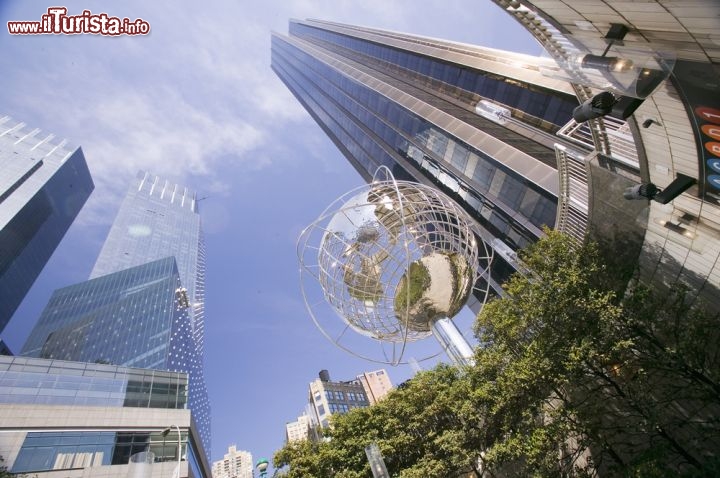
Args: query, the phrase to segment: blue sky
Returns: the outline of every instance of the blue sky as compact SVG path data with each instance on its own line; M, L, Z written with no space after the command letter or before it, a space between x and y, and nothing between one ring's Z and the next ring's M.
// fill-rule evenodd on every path
M352 357L335 347L316 330L301 301L295 245L299 233L337 197L363 182L270 70L270 31L286 32L288 18L317 18L388 29L535 54L542 48L498 6L481 0L299 0L168 2L74 0L61 3L74 15L85 9L118 17L142 18L152 26L149 36L111 38L93 35L61 36L10 36L4 28L8 20L39 20L46 9L61 2L3 0L0 4L0 73L0 112L82 146L96 185L95 191L3 335L13 350L18 351L54 289L86 280L129 183L140 168L189 186L208 198L200 203L207 243L206 346L205 366L213 418L211 461L220 459L231 443L250 451L255 459L271 456L283 444L285 422L293 420L303 409L309 384L321 369L329 369L332 379L346 379L381 366ZM396 384L412 375L409 366L387 369ZM464 328L472 321L466 312Z

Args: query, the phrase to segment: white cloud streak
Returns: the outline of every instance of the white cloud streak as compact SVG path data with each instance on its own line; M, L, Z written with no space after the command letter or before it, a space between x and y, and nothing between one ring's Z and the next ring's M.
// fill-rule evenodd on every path
M293 0L282 2L208 2L191 10L184 4L169 6L152 2L125 2L121 5L102 4L108 14L141 17L151 23L151 34L146 37L103 38L98 36L10 38L5 58L0 60L0 70L6 72L0 80L0 98L14 116L63 135L83 146L98 189L104 191L102 200L92 200L88 207L97 209L91 220L108 220L106 210L112 202L117 203L129 180L141 168L182 182L187 176L200 177L210 190L229 192L238 178L228 178L222 165L241 166L250 172L273 166L273 162L286 160L282 145L275 141L309 116L270 69L270 30L286 32L288 18L319 17L344 22L423 33L434 21L426 12L442 9L464 23L460 0L441 2L430 0L419 7L416 1ZM42 6L14 2L5 13L14 19L35 19L45 12ZM311 134L296 138L311 150L317 150L319 129L303 129ZM72 15L92 6L87 1L71 0L67 6ZM36 59L24 69L12 68L11 62L24 56Z

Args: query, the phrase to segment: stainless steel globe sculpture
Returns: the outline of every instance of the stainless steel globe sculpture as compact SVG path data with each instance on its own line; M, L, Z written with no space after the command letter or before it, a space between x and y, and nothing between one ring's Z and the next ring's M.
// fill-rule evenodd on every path
M381 168L372 183L356 188L334 201L321 216L303 231L298 242L298 254L300 261L301 286L306 305L315 323L327 338L350 353L374 361L396 365L402 362L406 344L432 335L432 326L438 319L454 317L466 302L474 287L482 287L480 297L487 297L488 283L477 279L486 273L492 258L492 249L476 236L465 213L449 197L437 190L420 184L395 180L387 168ZM353 346L346 332L350 329L380 344L381 354L370 354ZM328 315L336 315L343 319L339 327L336 319L328 320ZM327 314L323 306L329 306L336 314Z

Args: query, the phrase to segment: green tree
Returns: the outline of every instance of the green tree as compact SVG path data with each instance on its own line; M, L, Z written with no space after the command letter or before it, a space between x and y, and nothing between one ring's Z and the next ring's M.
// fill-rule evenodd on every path
M473 472L477 458L477 434L478 414L464 398L469 392L469 377L464 371L452 366L443 365L434 370L422 372L377 404L367 408L355 409L344 415L333 415L331 422L332 428L326 432L329 441L320 444L302 443L289 443L275 454L275 467L288 465L288 476L339 477L370 477L371 473L364 448L375 441L379 445L390 475L406 478L423 478L441 476L461 476L461 472ZM300 474L290 474L301 469Z
M285 469L278 475L290 478L302 478L312 476L322 477L325 476L331 476L330 462L328 460L329 447L328 443L323 441L315 442L308 440L289 442L281 449L276 452L273 459L273 464L276 469Z
M473 366L460 368L444 365L417 375L377 405L333 417L327 442L288 444L274 456L276 467L286 466L286 476L341 477L371 477L364 449L372 442L378 443L391 476L401 478L535 476L539 477L602 476L720 476L720 355L719 350L720 318L687 305L686 290L679 287L671 294L659 294L640 284L627 289L628 270L616 267L593 243L578 245L558 232L546 231L548 236L520 254L530 273L515 275L504 285L507 295L486 304L474 327L479 342Z
M524 251L521 257L532 274L514 276L505 286L507 297L486 304L476 323L476 334L482 345L477 351L477 363L473 370L479 388L492 398L486 423L490 434L483 456L489 468L522 475L563 476L599 471L651 477L655 469L664 473L715 476L720 445L718 374L717 330L719 317L688 308L682 289L661 297L641 284L623 293L626 278L609 268L595 244L578 245L558 232L547 231L547 237Z

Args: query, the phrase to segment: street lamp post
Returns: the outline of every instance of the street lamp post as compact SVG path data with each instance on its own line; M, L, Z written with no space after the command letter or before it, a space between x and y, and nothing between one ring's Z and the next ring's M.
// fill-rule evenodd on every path
M175 478L180 478L181 454L181 435L180 428L174 424L169 427L163 430L162 434L163 438L167 436L173 427L174 427L177 432L178 437L177 454L177 464Z
M364 449L369 462L372 474L374 478L389 478L389 474L379 448L378 444L373 442Z
M267 469L269 465L269 463L267 459L263 458L258 461L256 465L256 469L260 472L260 478L267 477Z

